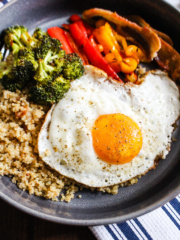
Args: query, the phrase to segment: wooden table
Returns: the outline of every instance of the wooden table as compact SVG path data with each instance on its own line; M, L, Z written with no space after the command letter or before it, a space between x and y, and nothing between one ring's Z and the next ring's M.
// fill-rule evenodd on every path
M87 227L77 227L57 224L46 221L33 217L22 212L18 210L4 202L5 201L0 200L0 240L94 240L96 239L91 232Z

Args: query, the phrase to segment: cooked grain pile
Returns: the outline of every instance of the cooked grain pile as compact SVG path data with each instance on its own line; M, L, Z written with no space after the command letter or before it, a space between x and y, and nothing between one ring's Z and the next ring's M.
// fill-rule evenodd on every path
M56 200L64 186L67 189L66 196L63 195L63 200L69 201L73 198L74 192L78 190L78 188L74 186L74 182L62 176L48 168L38 157L37 146L37 137L47 111L41 106L29 103L27 100L27 95L19 92L15 93L9 91L3 90L0 97L0 175L12 175L12 182L17 184L19 188L26 190L31 194L35 194L39 196L42 196L48 199Z
M57 201L60 194L60 200L69 202L74 197L74 193L85 188L82 185L75 183L75 181L69 179L52 170L38 157L37 142L37 137L44 120L47 111L49 111L42 106L33 104L28 101L28 95L24 92L11 92L6 90L0 89L0 175L10 175L12 178L12 182L17 184L17 186L23 190L27 190L29 194L33 194ZM97 189L100 191L116 194L118 191L118 185L115 186ZM125 184L126 185L132 184L137 182L137 179L132 179L131 181ZM60 193L64 189L66 193ZM91 190L95 190L92 187Z

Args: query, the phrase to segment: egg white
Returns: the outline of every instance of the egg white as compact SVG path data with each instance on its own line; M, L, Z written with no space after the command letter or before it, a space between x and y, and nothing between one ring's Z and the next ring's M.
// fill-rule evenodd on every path
M79 79L72 82L70 89L63 99L50 110L39 135L38 144L39 154L44 162L60 173L81 183L91 187L103 187L112 185L127 181L136 176L144 174L155 166L155 159L160 157L165 158L170 148L171 137L173 129L172 126L178 118L180 111L179 92L177 87L173 81L167 77L166 73L159 71L150 72L145 75L144 80L140 85L135 85L130 83L126 84L120 83L108 78L104 72L92 66L86 66L85 74ZM95 121L101 114L121 113L131 118L137 123L141 130L143 137L143 143L142 148L138 155L129 163L119 165L109 164L103 161L98 157L93 149L91 131Z

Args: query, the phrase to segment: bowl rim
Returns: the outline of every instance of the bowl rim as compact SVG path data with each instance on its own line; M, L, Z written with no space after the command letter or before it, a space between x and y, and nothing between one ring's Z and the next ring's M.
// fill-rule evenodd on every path
M136 211L120 216L111 217L104 219L83 220L75 219L67 219L63 218L60 216L54 216L44 213L38 211L30 208L30 207L25 206L14 200L2 192L0 190L0 199L1 199L12 206L23 212L38 218L56 223L78 226L94 226L108 224L126 221L140 216L152 211L165 204L174 198L179 194L180 194L180 186L177 186L166 195L162 197L163 196L157 196L155 201L150 205L145 207L142 209L137 209ZM10 5L20 0L5 0L1 2L3 4L0 8L0 12ZM178 14L180 11L178 8L174 7L168 3L167 2L166 0L158 0L159 4L161 2L167 6L167 7L176 10ZM153 0L148 0L151 1Z
M69 219L53 216L43 213L37 211L27 207L17 202L6 195L4 193L0 192L0 199L4 200L7 203L23 212L38 218L52 222L57 223L76 226L94 226L103 225L122 222L139 217L160 207L173 199L180 194L180 187L176 187L171 193L169 193L167 197L161 198L157 200L152 204L140 210L137 210L131 213L125 215L107 218L108 219L99 219L87 220Z

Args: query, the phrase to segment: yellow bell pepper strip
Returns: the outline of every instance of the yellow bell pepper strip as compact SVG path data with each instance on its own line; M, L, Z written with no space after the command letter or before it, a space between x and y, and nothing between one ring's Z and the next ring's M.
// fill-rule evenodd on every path
M93 32L93 34L100 45L101 44L103 47L103 51L105 55L110 54L108 53L113 53L113 57L112 55L106 56L106 58L105 58L113 69L117 72L121 71L120 70L120 65L119 65L122 60L122 58L120 54L120 51L121 49L115 38L112 30L109 24L108 23L104 23L106 24L98 28L96 28ZM112 64L112 58L115 59Z
M136 83L138 79L137 73L133 72L132 73L126 74L125 75L125 81L129 82Z
M111 67L116 73L120 72L121 70L120 64L117 63L117 61L118 61L113 53L109 53L105 55L105 59Z
M124 51L126 49L128 45L127 46L127 42L125 38L126 37L124 37L120 35L114 30L113 31L114 37L115 37L117 41L120 45L120 47L121 45Z
M122 72L125 73L130 73L134 71L135 71L135 70L137 67L137 61L133 58L129 57L127 58L123 58L121 62L120 63L120 67Z
M125 58L122 58L120 51L122 52L120 47L116 40L111 27L108 23L105 23L105 25L95 29L93 33L98 42L103 46L103 51L105 54L105 58L109 64L113 69L116 72L130 73L134 71L137 67L137 63L139 63L139 59L137 53L135 52L139 49L136 46L130 47L128 49L127 45L126 40L122 37L123 40L125 40L125 46L124 44L125 50ZM127 54L129 54L129 56L126 55L126 48L127 50Z
M72 35L75 40L82 48L85 54L91 63L93 65L103 70L111 77L122 82L122 81L118 75L116 73L109 65L98 50L92 45L88 38L84 33L79 27L76 22L70 25L70 31Z
M143 57L144 56L142 50L136 46L134 45L129 45L125 50L125 54L127 57L131 57L133 58L139 63L140 61Z
M109 24L107 22L106 24L100 27L95 29L93 32L93 34L99 43L103 46L104 50L104 53L107 54L110 52L114 53L119 61L120 59L121 61L121 55L120 57L119 51L121 50L119 45L115 38L112 30Z
M124 50L127 46L127 43L125 38L117 33L112 27L111 29L116 40L120 45ZM108 22L103 19L101 19L97 21L96 21L95 25L97 29L98 28L105 25L105 24Z

